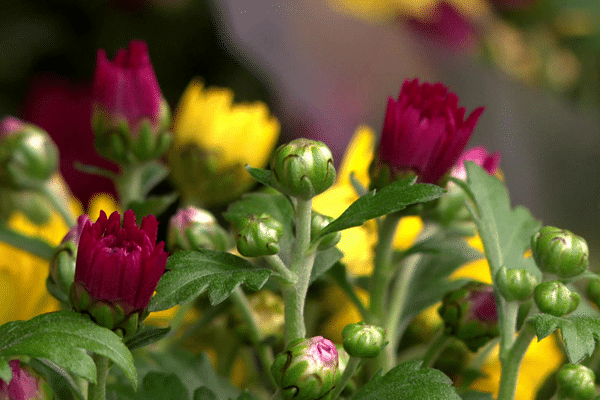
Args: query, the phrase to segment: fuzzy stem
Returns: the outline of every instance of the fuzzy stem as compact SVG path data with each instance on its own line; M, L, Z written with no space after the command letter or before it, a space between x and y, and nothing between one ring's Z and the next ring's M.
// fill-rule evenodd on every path
M296 235L292 251L292 260L289 270L298 277L295 284L284 284L282 290L285 307L285 321L284 336L286 345L291 341L298 338L304 338L306 334L306 330L304 318L304 307L312 270L316 252L309 252L311 227L312 199L306 200L297 197L295 211Z
M531 342L535 336L535 330L532 323L528 321L524 325L521 331L504 358L501 358L501 375L499 391L497 400L514 400L517 384L518 374L522 360Z
M350 357L338 384L336 385L332 394L330 398L333 400L337 399L352 377L355 373L361 363L362 359L357 357Z
M143 200L144 196L142 192L142 175L147 164L132 164L130 165L121 165L122 171L115 183L117 189L120 197L121 208L124 209L129 208L130 202L138 200Z
M97 373L97 380L95 384L90 384L88 388L88 400L106 400L106 382L110 366L110 362L108 358L97 354L93 354L93 359L96 365Z
M76 222L73 216L69 206L67 197L67 193L58 193L54 190L52 190L52 186L51 182L47 182L47 183L41 186L39 190L52 204L55 210L58 212L65 223L69 228L75 225Z
M423 359L422 368L432 367L439 356L449 342L451 338L449 336L445 335L443 329L438 332L438 333L433 341L430 345Z
M265 256L264 258L272 269L279 274L284 281L289 284L294 284L297 280L297 276L288 269L279 256L277 254L273 255Z

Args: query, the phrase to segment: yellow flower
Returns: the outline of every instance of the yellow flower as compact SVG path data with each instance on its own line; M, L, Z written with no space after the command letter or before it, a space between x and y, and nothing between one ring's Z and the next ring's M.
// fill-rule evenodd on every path
M337 11L349 14L371 21L384 23L394 21L399 15L403 15L409 18L415 18L423 20L431 19L434 10L441 2L441 0L328 0L331 6ZM476 18L480 17L488 12L489 6L484 0L443 0L448 4L455 8L467 17Z
M244 168L245 164L255 167L262 167L266 165L278 138L280 126L276 118L269 115L268 107L262 102L232 105L234 95L231 90L222 88L205 89L199 80L193 80L184 93L174 116L174 141L168 156L173 178L182 193L184 200L199 203L204 206L225 202L234 199L250 188L254 181Z
M353 202L359 197L351 183L350 176L352 172L357 180L364 187L369 187L369 178L368 169L374 152L375 140L375 133L368 126L360 126L355 133L349 145L339 170L337 182L330 189L313 199L313 208L320 213L336 218ZM377 237L375 220L371 220L361 226L342 231L342 237L337 247L344 253L343 261L347 266L349 271L355 275L368 275L372 272L373 258L373 250ZM393 246L398 249L406 249L414 242L422 228L423 224L420 218L411 216L402 219L398 227Z

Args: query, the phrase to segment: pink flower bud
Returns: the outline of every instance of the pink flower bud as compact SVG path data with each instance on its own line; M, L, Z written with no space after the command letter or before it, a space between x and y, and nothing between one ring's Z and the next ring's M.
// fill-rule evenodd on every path
M111 329L125 325L124 330L137 328L137 318L132 324L128 319L131 315L143 320L145 310L164 271L168 255L164 250L164 241L156 244L158 223L152 214L142 220L141 227L136 226L134 213L129 209L124 215L122 227L120 214L114 211L108 219L103 210L95 223L87 222L83 228L78 247L74 282L70 292L70 299L76 310L90 313L98 323Z
M376 156L371 168L371 174L376 186L382 186L398 178L412 174L418 175L418 182L429 183L439 183L443 177L456 162L461 152L469 139L484 108L477 108L465 120L465 108L459 108L456 94L449 92L447 87L440 83L432 84L427 83L419 84L418 78L403 84L397 101L389 97L383 129Z
M48 392L47 384L39 377L34 376L29 370L21 367L19 360L14 360L8 361L12 372L12 379L8 384L1 379L0 380L0 400L39 400L52 398Z
M467 161L472 161L486 170L487 174L493 175L497 172L501 157L500 153L490 153L483 147L476 147L463 152L454 166L451 171L451 176L462 180L466 180L466 170L464 164Z
M12 116L8 116L0 120L0 138L6 137L23 129L25 125L22 121Z

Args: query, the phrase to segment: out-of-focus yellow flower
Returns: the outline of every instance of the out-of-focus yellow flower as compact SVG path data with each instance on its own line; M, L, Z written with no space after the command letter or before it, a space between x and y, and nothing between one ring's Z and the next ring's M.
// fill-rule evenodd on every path
M441 2L441 0L328 0L331 6L337 11L350 14L370 21L383 23L393 21L401 14L409 18L415 18L423 20L427 20L431 19L435 9ZM443 0L448 4L455 8L467 17L478 18L488 12L489 6L484 0Z
M174 116L174 140L168 156L173 178L183 195L184 201L198 203L204 207L234 199L250 188L254 181L244 168L245 164L255 167L265 166L277 141L280 129L280 125L276 118L270 115L267 106L261 102L233 105L233 93L230 89L216 88L205 89L199 80L193 80L184 93Z
M355 133L349 145L339 170L337 182L330 189L313 199L313 208L320 213L337 218L359 197L351 183L350 176L352 172L357 180L364 187L369 187L369 177L368 170L373 156L375 143L375 133L368 126L360 126ZM377 236L375 220L371 220L361 226L342 231L342 237L337 246L344 252L343 262L347 265L349 271L355 275L368 275L372 272L373 258L373 248L376 243ZM398 249L405 249L412 245L424 225L419 217L410 216L402 219L398 227L393 246Z

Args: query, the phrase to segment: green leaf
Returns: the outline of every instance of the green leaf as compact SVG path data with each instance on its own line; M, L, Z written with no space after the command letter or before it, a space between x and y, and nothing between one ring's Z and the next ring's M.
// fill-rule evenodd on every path
M151 300L147 310L151 312L165 310L175 306L192 300L204 292L208 290L210 302L214 305L224 301L234 289L243 283L251 290L260 290L273 271L265 268L255 268L249 261L229 253L209 250L200 251L181 251L169 257L166 266L167 270L157 285L155 296Z
M461 394L461 396L462 400L494 400L494 399L491 393L488 393L476 391L468 391L466 392Z
M415 400L419 399L436 400L461 400L452 385L452 381L445 375L441 371L429 368L421 368L421 362L415 361L408 361L397 366L381 377L375 377L368 382L356 395L352 400Z
M143 380L141 393L137 393L140 400L188 400L190 397L188 389L183 384L180 378L175 373L169 373L152 371L147 374L146 375Z
M444 189L435 185L427 184L415 184L416 178L413 177L393 182L378 191L374 190L362 196L349 206L339 217L324 228L315 240L328 234L361 225L371 219L375 218L401 210L412 204L420 203L430 201L440 197L445 193Z
M159 162L155 161L150 161L144 165L140 181L140 189L142 197L147 195L154 187L168 176L169 170L166 166Z
M408 297L411 305L407 309L408 314L400 317L404 319L414 317L422 310L440 301L447 292L459 288L464 284L464 280L447 280L448 276L464 264L478 259L482 257L481 253L468 245L462 238L448 238L442 233L415 244L405 252L403 256L409 256L418 252L421 258L417 265L409 287Z
M176 193L173 193L160 196L151 196L142 201L136 200L129 202L126 206L127 209L131 209L135 213L137 222L139 223L143 217L151 214L157 216L161 214L178 199L179 195Z
M215 393L208 388L206 387L201 387L195 391L194 394L193 400L218 400L218 399Z
M152 326L148 325L143 325L136 333L135 335L128 340L125 344L130 350L146 346L155 342L165 337L169 333L171 329L170 327L162 328Z
M91 356L79 349L83 349L107 357L122 369L131 383L135 387L137 383L136 371L133 364L133 357L118 335L107 329L99 326L81 314L67 311L59 311L38 316L28 321L13 321L0 326L0 358L12 356L26 356L47 359L75 375L80 376L91 382L96 382L96 368Z
M12 370L9 365L8 360L5 359L0 357L0 380L2 380L5 382L10 382L12 379Z
M271 182L270 184L272 173L272 171L258 168L255 168L248 165L245 166L246 169L253 178L260 183L266 186L271 187Z
M452 180L464 190L473 202L467 205L476 225L483 244L493 278L501 266L518 269L525 269L534 275L541 281L542 275L532 258L524 258L524 253L530 246L531 237L540 227L540 222L534 219L528 210L523 207L511 208L507 189L500 179L490 175L483 169L473 162L465 162L467 173L467 183L459 180Z
M559 328L569 361L574 364L578 363L584 358L591 355L596 346L596 341L600 340L600 319L579 316L557 317L546 314L541 314L530 317L534 324L538 340L541 340Z
M6 243L19 249L22 249L47 261L51 260L54 252L54 247L50 245L47 241L34 237L29 236L13 230L4 223L0 222L0 242Z
M319 251L316 256L311 273L310 282L313 282L319 277L328 271L336 263L341 260L344 254L336 247L331 248L323 251Z
M84 400L85 397L81 391L81 388L70 373L58 366L48 360L32 358L27 364L41 374L49 385L56 399L65 400Z
M110 170L106 169L93 165L88 164L84 164L76 160L73 165L75 169L91 175L93 175L107 178L112 180L116 180L118 178L118 174Z

